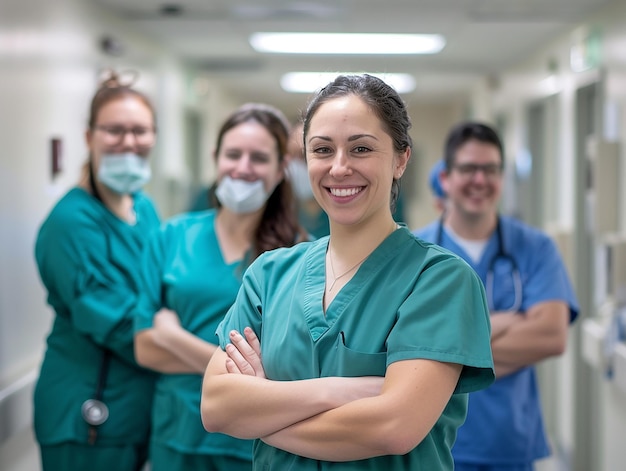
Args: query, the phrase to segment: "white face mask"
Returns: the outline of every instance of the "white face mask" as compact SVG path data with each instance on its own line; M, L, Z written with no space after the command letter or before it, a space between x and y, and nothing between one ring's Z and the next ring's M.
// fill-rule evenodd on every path
M307 166L305 162L297 158L291 160L288 164L287 169L287 173L296 197L301 201L308 200L313 198L313 191L310 183Z
M151 177L151 170L147 158L143 158L134 153L126 152L127 153L109 154L102 154L97 176L99 181L118 194L131 194L140 190L144 185L148 183Z
M235 213L249 213L254 212L261 208L266 202L270 195L265 190L263 180L258 180L251 182L239 179L234 179L228 176L224 176L217 188L215 194L222 205Z

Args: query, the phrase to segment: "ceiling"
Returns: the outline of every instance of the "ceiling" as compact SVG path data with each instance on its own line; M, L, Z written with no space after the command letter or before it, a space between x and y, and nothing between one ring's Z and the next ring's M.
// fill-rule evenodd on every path
M175 52L178 56L206 72L245 101L265 101L285 109L301 109L308 95L290 94L282 91L279 84L280 75L290 71L401 72L413 74L418 88L404 99L410 101L441 101L462 96L476 78L494 75L523 60L540 47L590 16L601 7L616 0L320 0L316 1L240 0L172 0L159 2L152 0L92 0L130 23L131 27L153 37ZM440 54L417 56L364 56L261 54L254 51L248 42L249 34L259 31L308 32L435 33L445 35L446 45Z

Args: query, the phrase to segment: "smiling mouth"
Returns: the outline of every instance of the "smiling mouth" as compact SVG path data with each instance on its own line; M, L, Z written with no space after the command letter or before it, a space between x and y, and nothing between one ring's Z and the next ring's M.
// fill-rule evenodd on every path
M334 196L339 197L344 197L353 196L361 192L364 188L365 187L356 187L352 188L329 188L329 192Z

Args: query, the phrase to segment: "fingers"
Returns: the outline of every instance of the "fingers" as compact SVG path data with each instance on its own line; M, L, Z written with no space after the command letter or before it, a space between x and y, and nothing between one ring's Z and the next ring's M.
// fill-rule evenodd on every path
M254 331L249 327L244 328L244 334L246 339L248 343L252 348L260 359L261 355L261 349L260 342Z
M244 374L249 374L265 378L265 374L260 355L260 342L252 329L248 327L244 329L245 339L239 332L234 330L230 332L230 339L233 349L226 349L227 354L233 360L240 371Z
M254 364L258 359L260 363L260 358L259 354L250 344L247 339L242 336L239 332L233 330L230 333L230 338L231 342L248 361L253 364ZM256 339L256 336L253 337Z
M241 372L235 363L231 358L227 358L225 362L226 368L228 372L228 373L241 374L243 374Z
M227 344L225 350L229 358L226 361L226 366L227 370L231 373L237 373L249 375L254 376L255 372L253 368L250 364L244 357L238 349L232 344Z

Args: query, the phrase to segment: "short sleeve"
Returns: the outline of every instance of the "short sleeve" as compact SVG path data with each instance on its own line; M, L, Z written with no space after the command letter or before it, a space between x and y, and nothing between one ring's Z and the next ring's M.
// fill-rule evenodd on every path
M455 393L469 392L483 388L492 383L494 379L493 362L490 344L490 328L489 313L482 284L480 280L471 268L458 257L437 257L420 273L412 292L402 304L398 312L398 319L388 338L388 364L407 359L421 358L464 365Z
M156 215L147 202L141 206L141 215L149 214L146 218L138 214L138 226L129 226L106 211L100 204L85 197L82 191L74 190L58 203L40 229L35 248L35 255L41 278L48 292L48 301L59 317L65 319L80 333L101 347L109 349L122 360L135 365L133 346L134 334L132 312L137 303L139 287L139 262L146 235L157 227Z
M129 314L136 303L137 297L136 287L126 271L120 270L109 260L110 249L106 236L100 228L88 225L79 225L66 230L64 234L56 234L57 240L44 242L46 246L40 259L40 271L45 284L49 291L49 299L58 314L67 316L76 329L91 338L98 344L110 349L129 361L134 362L132 347L133 335L132 320Z
M557 300L567 303L570 311L570 322L574 321L578 314L578 307L567 271L559 253L553 241L547 235L538 239L530 254L531 258L528 268L528 274L524 282L524 303L523 308L527 310L535 304L540 302Z
M242 332L245 327L251 327L260 340L262 337L262 308L263 278L261 267L263 262L264 256L262 255L256 259L244 273L242 283L234 303L230 308L222 322L218 326L216 333L219 339L219 345L223 350L229 342L229 331L234 330Z

